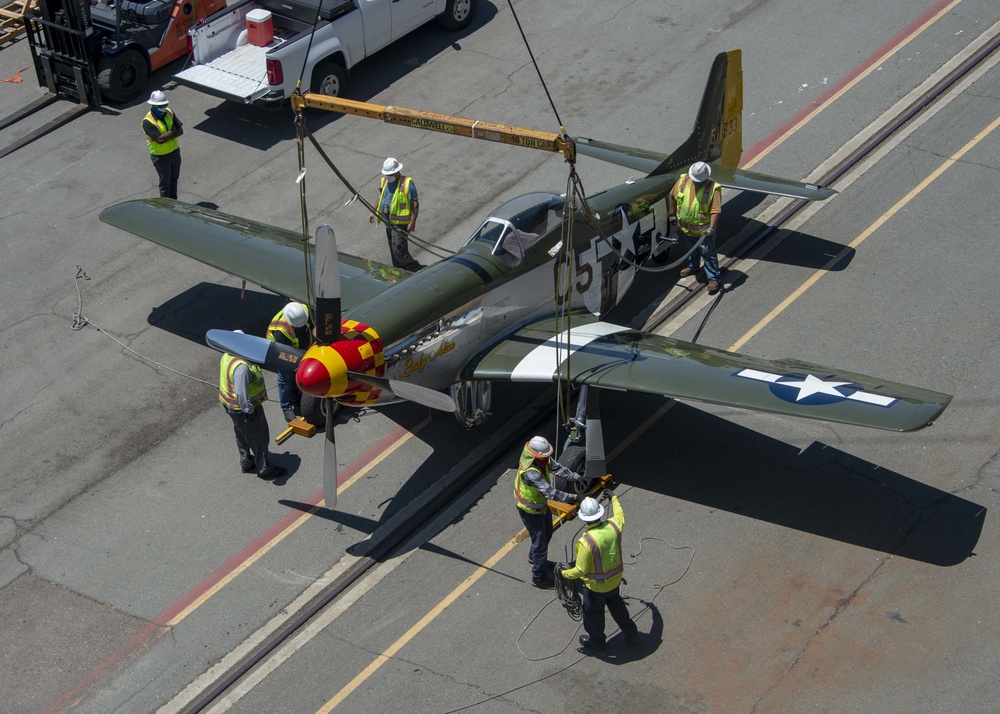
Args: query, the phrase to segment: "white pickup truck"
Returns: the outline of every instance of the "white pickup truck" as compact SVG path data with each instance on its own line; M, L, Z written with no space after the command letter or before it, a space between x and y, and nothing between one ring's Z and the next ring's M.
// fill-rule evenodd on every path
M434 18L448 30L461 30L471 22L478 0L240 0L188 30L192 44L193 64L173 77L179 83L231 101L276 107L290 97L301 74L304 89L337 97L344 92L349 71L356 63ZM253 20L261 16L260 10L270 11L274 37L264 47L253 44L247 28L247 14L256 10Z

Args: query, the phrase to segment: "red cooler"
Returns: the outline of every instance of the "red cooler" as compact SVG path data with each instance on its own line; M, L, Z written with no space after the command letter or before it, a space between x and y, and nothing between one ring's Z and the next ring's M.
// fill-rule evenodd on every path
M248 36L249 42L256 46L267 46L273 41L273 27L272 12L262 9L255 9L247 13L246 17Z

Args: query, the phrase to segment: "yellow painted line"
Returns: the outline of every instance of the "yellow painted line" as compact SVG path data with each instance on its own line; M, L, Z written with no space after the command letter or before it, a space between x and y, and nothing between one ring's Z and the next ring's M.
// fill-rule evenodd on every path
M807 123L873 72L889 57L896 53L917 37L963 0L954 0L915 29L900 42L889 47L884 53L871 63L867 69L860 73L812 111L807 114L768 146L765 150L758 154L742 168L749 169L757 163Z
M527 531L522 529L464 581L428 612L403 635L379 655L362 671L318 710L316 714L327 714L341 703L383 665L387 662L479 579L488 572L528 536ZM676 402L670 399L612 451L606 460L609 463L670 409ZM556 518L556 525L565 518L562 514Z
M370 664L318 710L316 714L325 714L331 711L345 699L428 625L451 604L527 537L527 532L523 529L513 537L487 561L476 569L472 574L418 621L408 631L374 659Z
M322 507L325 502L320 499L315 508L303 514L242 562L165 624L172 627L178 624L250 567L313 516L318 508ZM338 494L342 493L351 485L378 465L414 436L431 421L429 414L428 417L406 433L339 487Z
M737 351L747 342L811 287L835 265L870 236L952 166L977 145L1000 125L999 117L948 159L882 215L825 265L819 269L782 302L730 347L728 351Z

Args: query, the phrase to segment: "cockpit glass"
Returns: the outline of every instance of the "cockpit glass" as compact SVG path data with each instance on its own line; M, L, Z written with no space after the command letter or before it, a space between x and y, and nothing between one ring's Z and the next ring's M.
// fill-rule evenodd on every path
M525 251L547 233L557 227L562 219L563 199L558 195L546 193L534 193L518 197L498 207L469 240L490 246L491 253L510 265L520 262Z

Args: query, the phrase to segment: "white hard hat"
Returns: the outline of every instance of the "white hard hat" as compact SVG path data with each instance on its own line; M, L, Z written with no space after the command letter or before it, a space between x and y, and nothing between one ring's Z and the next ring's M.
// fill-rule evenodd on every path
M703 182L711 177L711 168L707 163L699 161L693 164L689 169L688 174L692 181L699 183Z
M245 334L243 330L239 329L232 331L239 334Z
M284 317L291 326L297 328L305 325L308 317L307 309L300 303L296 302L292 302L284 307Z
M402 170L403 166L396 158L390 157L384 161L382 169L382 174L388 176L394 175Z
M167 106L169 102L165 94L160 89L152 92L147 103L154 106Z
M603 516L605 512L604 506L592 497L585 497L579 507L578 514L581 520L587 522L592 522L600 520Z
M529 453L538 458L546 458L552 455L553 449L548 440L541 436L535 436L528 442L527 447Z

